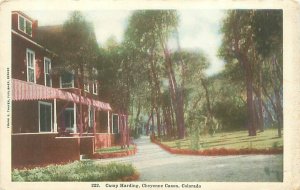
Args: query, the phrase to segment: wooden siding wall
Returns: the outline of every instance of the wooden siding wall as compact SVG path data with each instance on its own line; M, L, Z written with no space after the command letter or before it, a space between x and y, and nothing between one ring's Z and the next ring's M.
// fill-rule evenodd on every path
M49 164L57 164L71 162L80 159L80 142L79 138L56 138L57 134L19 134L17 135L12 135L12 168L32 166L41 166Z
M97 133L99 134L95 134L95 147L96 149L105 148L107 147L119 145L119 140L117 139L119 139L117 134L104 134L106 133L101 134Z
M36 84L44 85L45 84L44 79L44 57L46 57L50 58L52 63L52 68L53 66L53 60L52 60L50 55L44 50L40 48L26 40L22 39L21 37L17 36L14 34L12 34L12 78L18 79L20 80L27 81L27 71L26 52L27 48L35 52L35 60L36 68L35 66L36 80Z
M90 155L94 154L95 147L94 146L95 142L94 144L94 139L91 135L90 137L84 137L80 138L80 154L85 155Z
M79 138L77 134L72 137L57 137L58 133L37 134L12 134L12 168L19 168L28 167L43 166L51 164L62 164L75 161L80 159L80 155L90 155L94 154L95 149L103 148L118 145L119 141L118 139L118 135L114 134L96 134L95 137L86 136Z

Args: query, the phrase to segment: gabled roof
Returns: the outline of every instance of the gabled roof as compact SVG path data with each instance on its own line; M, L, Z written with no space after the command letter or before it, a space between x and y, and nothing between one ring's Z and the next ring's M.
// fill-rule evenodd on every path
M23 12L19 11L12 11L12 14L17 14L21 15L27 19L33 22L37 22L38 21L34 19L29 16Z

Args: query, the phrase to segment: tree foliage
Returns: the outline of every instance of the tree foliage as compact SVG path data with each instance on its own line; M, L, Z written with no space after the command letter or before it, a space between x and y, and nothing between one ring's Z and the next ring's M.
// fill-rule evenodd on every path
M213 134L218 130L238 130L247 128L249 135L256 135L257 130L263 131L264 127L273 124L279 126L279 132L282 124L282 12L275 10L230 10L222 23L221 31L224 37L218 54L226 61L225 70L214 76L207 76L204 72L210 64L210 59L200 50L181 50L179 42L177 49L171 51L169 44L170 39L179 41L177 29L180 22L177 12L173 10L141 10L133 12L129 19L128 26L125 32L124 41L118 44L111 38L103 52L103 61L99 68L103 72L101 80L105 81L108 95L115 104L123 107L131 115L130 122L134 134L139 132L138 126L146 126L148 132L151 128L151 133L169 138L183 138L187 135L195 135L198 139L200 134ZM113 85L115 89L110 88Z
M71 13L71 14L69 19L63 24L62 35L63 36L62 40L62 44L61 57L65 68L75 70L80 70L87 69L91 70L92 67L95 66L96 62L99 52L99 48L96 39L94 31L93 25L87 21L81 12L75 11Z
M99 54L99 48L97 43L96 38L92 24L85 20L85 18L82 13L78 11L73 11L70 15L69 19L63 24L61 33L58 34L58 45L56 50L60 51L59 61L61 65L56 67L55 70L61 75L65 73L65 72L72 73L74 76L76 86L80 89L82 89L85 81L94 79L96 74L92 72L92 68L94 68L96 64L97 58ZM84 129L82 104L80 99L79 105L79 109L77 110L78 116L78 125L80 134L82 134ZM80 91L79 91L80 95L85 95Z
M270 116L273 111L277 115L278 129L278 135L281 136L282 118L282 11L278 10L231 10L223 22L222 31L224 35L220 52L221 57L223 57L227 64L226 67L227 72L236 71L229 77L238 81L242 79L246 90L247 114L249 135L254 135L257 128L263 131L264 121L266 117L263 113L268 112ZM272 104L272 107L268 106L268 102Z

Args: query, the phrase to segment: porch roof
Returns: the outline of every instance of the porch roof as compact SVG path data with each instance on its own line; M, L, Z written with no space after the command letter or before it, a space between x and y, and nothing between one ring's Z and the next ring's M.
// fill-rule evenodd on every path
M12 100L14 101L31 100L40 100L59 99L73 102L77 103L81 103L80 102L86 105L90 105L100 110L111 110L110 104L78 95L70 92L65 91L55 88L45 86L27 82L16 79L12 79Z

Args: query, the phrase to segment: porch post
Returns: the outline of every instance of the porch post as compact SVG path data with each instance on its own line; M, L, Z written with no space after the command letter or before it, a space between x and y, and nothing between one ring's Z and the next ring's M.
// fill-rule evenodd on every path
M120 119L119 114L117 114L118 118L118 133L120 133Z
M129 132L128 119L128 115L125 116L126 120L126 124L127 134L127 147L131 146L130 145L130 138L129 134L130 130Z
M95 116L96 112L96 110L97 109L93 108L93 132L95 136L96 130L96 114Z
M76 112L77 114L76 108L76 104L74 101L73 105L74 103L74 122L73 126L74 130L74 133L77 133L77 125Z
M54 132L57 132L57 111L56 107L57 101L55 97L54 102Z
M114 116L113 111L110 116L111 120L110 119L111 130L111 134L115 133L114 132L113 127L114 129L113 118L113 114Z
M96 135L96 114L95 116L96 112L96 108L93 108L93 131L94 139L93 137L94 140L93 142L94 146L93 150L94 149L93 151L97 150L96 149L96 138L97 140Z
M107 114L108 112L107 123L108 121L107 125L108 123L107 129L107 133L110 134L110 112L108 110Z

